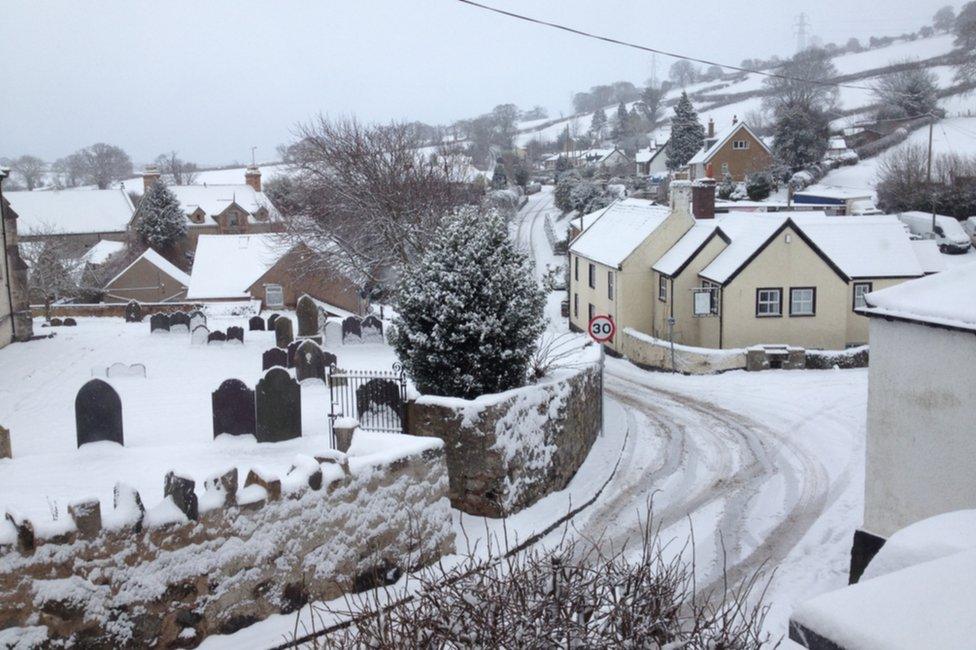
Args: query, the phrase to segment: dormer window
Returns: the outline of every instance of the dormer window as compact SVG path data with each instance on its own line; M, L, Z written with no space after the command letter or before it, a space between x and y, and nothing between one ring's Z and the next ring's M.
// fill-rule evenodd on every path
M733 150L745 150L749 149L749 144L748 140L733 140Z
M228 227L234 228L238 226L238 216L235 212L228 215Z

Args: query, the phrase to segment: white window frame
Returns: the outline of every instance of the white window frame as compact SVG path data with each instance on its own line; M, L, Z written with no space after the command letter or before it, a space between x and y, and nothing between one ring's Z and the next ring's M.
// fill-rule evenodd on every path
M853 285L853 310L867 306L866 305L865 296L873 290L873 282L855 282ZM858 292L862 289L861 293Z
M790 317L801 316L816 316L816 291L815 287L791 287L790 292ZM809 298L798 298L799 292L809 292Z
M265 294L265 305L269 308L280 308L284 306L284 294L282 285L278 284L264 284ZM272 302L271 296L275 291L280 297L277 302Z
M726 174L730 173L730 170L729 165L727 162L723 162L721 166L721 171L723 175Z
M720 289L720 285L716 283L706 280L702 280L701 288L710 290L710 313L717 316L719 312L719 302L717 299L717 294Z
M782 299L783 293L782 288L770 287L758 288L756 292L756 318L774 318L782 316ZM775 313L773 310L775 306Z
M733 150L746 150L750 149L748 140L733 140Z

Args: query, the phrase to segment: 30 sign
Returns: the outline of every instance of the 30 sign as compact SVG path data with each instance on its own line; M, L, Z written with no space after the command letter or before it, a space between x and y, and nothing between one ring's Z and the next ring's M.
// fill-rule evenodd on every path
M598 343L605 343L613 339L616 332L616 326L612 318L608 315L596 315L589 321L588 330L591 337Z

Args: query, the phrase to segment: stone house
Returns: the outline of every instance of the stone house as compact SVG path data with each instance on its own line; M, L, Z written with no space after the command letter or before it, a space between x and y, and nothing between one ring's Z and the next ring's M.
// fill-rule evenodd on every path
M301 296L307 294L320 302L334 307L337 315L345 313L364 314L365 304L360 292L362 284L337 271L328 274L303 272L304 260L312 253L302 246L291 246L278 235L270 233L231 236L225 235L199 235L194 265L187 294L188 301L216 301L260 300L263 308L294 307Z
M705 178L710 164L715 179L720 181L729 173L735 182L745 181L750 174L767 170L774 163L772 151L745 123L733 118L733 124L722 132L716 134L714 121L710 119L704 145L690 160L688 164L690 180Z
M29 307L27 278L28 268L19 253L18 240L17 215L10 208L7 198L0 193L0 240L3 244L0 248L0 349L13 341L28 341L33 335L33 325ZM0 183L6 176L0 171Z
M105 284L103 302L110 303L127 303L132 300L147 303L179 302L185 299L191 277L151 248L145 251L128 266Z
M573 329L585 330L591 315L610 314L620 329L627 328L694 347L739 348L760 344L785 344L809 348L840 349L868 342L867 318L855 312L869 292L924 275L908 236L894 217L831 218L820 213L714 214L714 182L673 181L671 209L628 198L590 217L590 224L570 245L570 324ZM620 336L608 345L619 352Z

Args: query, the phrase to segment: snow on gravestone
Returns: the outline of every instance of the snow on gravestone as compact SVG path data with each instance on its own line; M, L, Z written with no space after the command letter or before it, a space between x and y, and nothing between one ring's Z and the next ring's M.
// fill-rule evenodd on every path
M287 355L287 368L293 368L296 366L296 356L298 349L304 341L300 340L295 340L288 344L286 349Z
M248 327L250 331L265 331L265 321L259 316L254 316L249 319L248 323Z
M143 318L143 314L141 306L137 301L131 301L125 306L124 318L126 322L141 322Z
M208 343L210 332L208 328L204 325L199 325L194 327L191 333L191 345L203 345Z
M298 301L296 308L296 313L298 321L298 337L309 337L318 335L318 308L312 298L307 295L303 295Z
M283 368L287 367L288 358L286 350L283 350L279 348L271 348L263 353L262 358L262 370L266 371L273 367L278 366Z
M256 437L259 442L277 442L300 437L302 433L301 414L301 388L285 369L276 367L269 370L257 384L255 392L256 414Z
M325 381L326 364L323 352L319 346L313 340L307 339L298 347L295 353L295 374L298 381L315 378Z
M131 377L138 377L147 378L147 373L145 365L140 363L132 364L126 364L121 362L117 362L108 367L105 372L106 378Z
M375 316L369 315L361 321L361 336L364 342L379 343L384 342L383 335L383 328L382 321Z
M165 314L159 313L151 316L150 321L150 329L151 333L164 332L169 332L170 328L170 322L169 317Z
M274 324L276 340L276 347L285 348L294 340L293 327L291 319L286 317L280 317L276 319Z
M99 379L93 379L86 383L79 391L76 397L75 404L77 447L97 441L109 441L124 445L121 401L118 394L111 385Z
M202 325L205 326L207 325L207 320L206 316L201 310L195 310L189 313L189 327L191 332L197 327Z
M12 451L9 430L2 426L0 426L0 459L8 458L12 458Z
M244 343L244 331L242 327L236 326L232 326L227 328L226 333L226 338L228 342L235 340L240 343Z
M169 316L170 332L181 334L188 334L190 331L190 319L188 314L184 312L174 312Z
M67 327L73 327L77 325L77 321L73 318L72 317L68 317L63 320L63 325Z
M242 435L255 434L255 400L254 391L248 388L245 383L237 379L228 379L221 383L217 390L212 393L213 431L215 437L221 434Z
M207 340L208 344L218 343L223 344L226 340L226 336L224 332L217 330L209 333Z
M350 316L342 321L342 340L344 345L349 340L352 342L362 342L362 338L361 323L359 319L354 316ZM351 338L355 336L355 340Z

